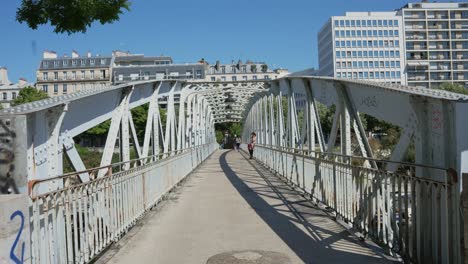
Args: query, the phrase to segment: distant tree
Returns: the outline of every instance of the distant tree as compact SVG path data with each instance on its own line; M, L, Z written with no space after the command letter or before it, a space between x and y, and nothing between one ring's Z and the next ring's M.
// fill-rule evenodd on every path
M42 91L30 86L24 88L22 88L19 93L17 98L13 101L13 105L20 105L22 104L36 101L49 98L48 94L46 92Z
M50 23L54 28L54 32L59 33L69 33L86 32L93 22L98 21L102 24L110 23L119 20L119 16L123 13L123 10L129 10L130 4L129 0L22 0L21 6L17 9L16 20L21 23L25 22L31 29L37 29L39 25Z
M436 89L443 90L456 93L464 94L468 95L468 89L467 89L462 85L455 83L442 83L442 84L435 88Z

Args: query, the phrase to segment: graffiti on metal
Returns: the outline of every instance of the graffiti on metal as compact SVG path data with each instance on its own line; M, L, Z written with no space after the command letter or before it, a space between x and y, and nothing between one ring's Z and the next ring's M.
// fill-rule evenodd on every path
M15 162L14 146L14 142L16 138L16 133L10 128L11 124L9 119L0 119L0 193L3 194L15 193L19 193L17 186L13 177L13 173L15 169L14 160Z
M23 241L21 245L21 254L19 258L15 253L17 246L18 248L18 244L20 241L21 235L23 231L24 225L24 215L21 211L17 210L10 217L10 221L13 221L14 218L18 216L20 219L20 227L19 229L16 237L10 251L10 258L14 263L19 264L24 263L25 246L25 242Z
M368 107L372 107L375 108L379 106L378 100L377 100L376 96L368 96L361 99L361 105L364 105Z

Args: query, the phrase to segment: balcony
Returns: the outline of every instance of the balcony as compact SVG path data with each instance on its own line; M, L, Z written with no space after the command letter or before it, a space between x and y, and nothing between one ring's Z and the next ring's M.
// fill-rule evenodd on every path
M408 76L408 80L415 81L423 81L429 79L425 76Z

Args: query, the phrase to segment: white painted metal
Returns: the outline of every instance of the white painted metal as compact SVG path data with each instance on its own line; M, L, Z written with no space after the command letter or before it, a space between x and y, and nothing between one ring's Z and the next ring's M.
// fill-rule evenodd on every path
M426 262L432 259L442 263L460 263L459 182L454 172L440 169L453 168L463 172L461 152L468 150L468 141L465 137L467 120L466 114L468 97L461 95L412 87L319 77L293 76L270 82L217 82L155 81L139 82L98 90L81 92L32 103L1 111L0 121L13 119L16 127L23 127L25 131L21 138L25 143L17 152L26 165L32 200L32 252L34 263L88 262L107 245L121 236L154 203L216 148L214 123L244 121L243 141L247 143L251 132L256 132L258 145L255 156L286 179L311 194L316 201L325 204L364 233L403 255L407 259ZM392 155L392 162L372 159L372 153L358 114L365 113L399 126L404 132ZM109 119L111 123L100 168L86 170L74 146L73 137ZM337 106L326 149L316 102ZM148 120L142 145L138 142L137 133L131 115L132 108L148 103ZM295 104L295 93L305 91L307 101L303 124L299 126L298 111ZM401 160L412 139L416 147L416 161L422 165L394 163ZM77 173L61 176L63 152L70 158ZM353 157L351 146L353 134L357 141L362 157ZM81 178L82 184L62 187L64 180L76 176ZM112 157L117 144L120 150L120 163L112 164ZM161 122L160 105L163 101L167 110L166 123ZM130 141L132 137L138 160L130 160ZM340 134L339 154L333 153ZM355 159L373 167L359 166ZM283 110L283 94L288 105ZM20 172L14 172L13 177L20 177ZM180 112L176 116L176 104Z
M252 99L245 114L244 139L248 139L250 132L257 132L259 145L255 156L266 165L297 186L301 187L318 201L330 207L340 216L369 236L388 246L391 251L400 253L405 259L423 262L460 263L460 233L459 196L460 184L456 175L463 172L461 153L468 150L468 141L465 136L468 119L465 112L468 108L468 96L448 92L396 85L321 77L292 76L272 81L270 91ZM400 127L403 133L391 156L390 161L379 161L372 158L372 151L359 115L365 113ZM335 106L335 114L326 150L316 105L317 101L329 107ZM294 93L305 91L307 101L301 137L298 127L298 112L295 105ZM416 164L404 164L400 163L412 139L416 147ZM276 100L278 107L276 111L262 111L267 101L263 98L277 94ZM264 133L266 119L276 123L271 132ZM352 138L357 142L360 158L353 157ZM282 99L283 92L286 96L287 106L283 110ZM278 140L273 144L267 138L274 134ZM288 112L283 122L283 111ZM462 114L465 121L460 122ZM298 143L307 143L307 147ZM340 143L336 144L339 135Z

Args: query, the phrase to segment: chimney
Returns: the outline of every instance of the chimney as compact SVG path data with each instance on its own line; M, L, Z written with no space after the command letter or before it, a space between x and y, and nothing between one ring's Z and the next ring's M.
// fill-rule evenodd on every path
M8 79L8 71L6 67L0 67L0 85L9 85L10 83L10 81Z
M74 50L72 50L72 58L78 58L79 56L78 52L77 52Z
M43 59L56 59L57 57L57 56L56 52L52 51L48 51L46 49L43 53Z
M87 57L90 58L91 56L91 52L89 50L87 53Z
M21 88L25 87L27 84L27 80L24 78L20 78L18 82L18 86Z

